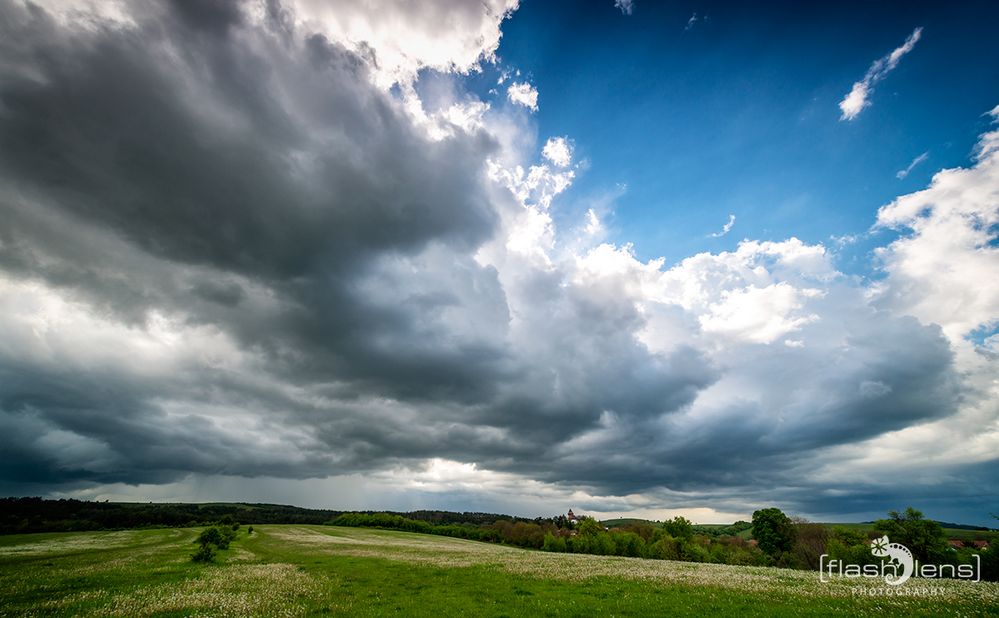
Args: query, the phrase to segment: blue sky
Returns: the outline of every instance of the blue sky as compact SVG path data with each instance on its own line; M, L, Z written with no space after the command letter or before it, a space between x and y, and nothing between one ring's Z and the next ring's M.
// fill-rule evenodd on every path
M65 0L41 7L19 0L0 0L0 396L0 494L130 500L279 502L338 509L454 509L544 515L566 512L730 523L768 505L818 521L865 521L911 504L938 520L991 524L999 487L999 58L992 34L999 10L994 4L687 4L489 0L313 0L117 3Z
M695 252L730 249L742 238L782 239L792 234L808 242L828 242L830 236L863 234L873 223L876 209L899 195L925 185L935 170L965 164L990 119L983 116L999 99L999 53L992 41L991 25L999 15L994 3L970 3L959 7L910 2L903 7L879 3L771 3L755 6L723 3L637 3L630 16L603 2L527 2L505 23L499 53L502 66L517 67L541 92L536 121L540 135L568 135L590 165L561 201L566 209L625 184L627 190L614 203L613 240L634 243L638 256L676 261ZM841 121L837 104L874 61L899 46L916 27L925 28L920 42L877 87L869 108L851 122ZM901 181L895 174L925 151L929 157ZM713 239L707 235L719 231L731 213L738 219L729 236ZM496 71L469 80L490 84ZM843 268L864 270L848 257ZM696 13L698 20L687 30L688 21Z

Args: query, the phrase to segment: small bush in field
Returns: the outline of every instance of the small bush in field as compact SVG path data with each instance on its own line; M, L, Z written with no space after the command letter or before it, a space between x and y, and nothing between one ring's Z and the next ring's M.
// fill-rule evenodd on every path
M197 542L203 545L210 544L214 545L220 549L227 549L232 540L235 538L235 532L231 528L225 527L212 526L203 530L197 539Z
M236 536L236 532L234 528L230 526L213 526L203 530L199 535L195 542L200 545L199 549L192 555L192 560L196 562L208 562L212 561L218 549L227 549Z
M215 556L216 552L215 546L211 544L204 544L199 546L198 550L192 555L192 561L197 562L212 562Z

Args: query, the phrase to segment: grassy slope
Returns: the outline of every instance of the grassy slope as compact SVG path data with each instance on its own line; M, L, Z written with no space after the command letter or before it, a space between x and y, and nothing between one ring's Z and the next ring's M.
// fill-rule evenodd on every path
M0 538L0 615L142 615L179 616L194 613L213 615L382 615L396 612L405 615L580 616L603 615L720 615L797 616L843 614L881 616L888 614L938 615L943 608L965 615L999 615L999 584L941 583L945 597L871 598L854 596L855 583L819 584L816 573L608 557L543 553L455 539L397 532L310 526L257 526L251 538L242 533L229 551L222 552L219 565L195 565L188 560L196 529L24 535Z

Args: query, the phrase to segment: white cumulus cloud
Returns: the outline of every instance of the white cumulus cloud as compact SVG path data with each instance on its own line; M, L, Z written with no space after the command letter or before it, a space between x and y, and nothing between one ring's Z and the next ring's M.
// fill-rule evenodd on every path
M432 0L415 3L404 0L370 0L363 2L344 0L298 0L290 5L293 16L303 27L320 32L360 53L372 53L378 68L376 75L380 84L389 87L392 83L412 81L420 69L426 67L445 72L467 72L476 68L481 61L493 59L502 34L500 28L502 21L518 8L519 0Z
M524 106L533 111L537 111L538 107L538 92L530 83L524 82L515 82L508 87L507 96L510 101L516 104Z
M884 292L893 306L926 322L939 324L950 338L957 342L977 328L999 324L999 248L996 243L999 220L999 129L981 136L974 167L943 170L937 173L928 188L898 198L878 211L877 226L906 232L903 236L877 252L891 277Z
M553 137L548 139L543 148L542 153L543 157L558 167L567 167L571 163L572 157L572 147L568 140L564 137Z

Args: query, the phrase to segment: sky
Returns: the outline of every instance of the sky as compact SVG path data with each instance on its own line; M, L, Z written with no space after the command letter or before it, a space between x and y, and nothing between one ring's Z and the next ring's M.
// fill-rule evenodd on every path
M999 489L999 51L992 45L995 4L713 3L482 1L167 0L122 2L0 0L0 494L144 501L255 501L337 509L446 509L548 516L566 512L730 523L768 505L817 521L865 521L911 505L939 520L989 525Z

